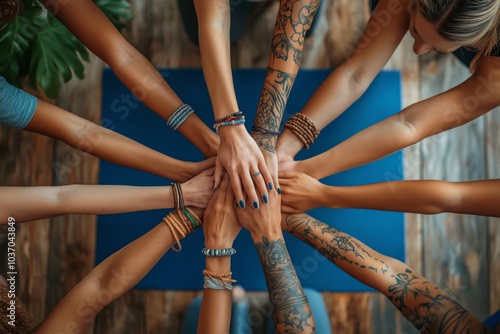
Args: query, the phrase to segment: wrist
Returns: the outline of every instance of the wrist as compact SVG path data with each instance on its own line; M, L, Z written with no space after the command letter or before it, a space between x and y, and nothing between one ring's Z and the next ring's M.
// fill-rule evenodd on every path
M281 228L281 222L278 224L266 224L266 226L259 226L249 231L254 242L261 242L263 238L268 238L266 239L272 240L283 239L283 234Z
M219 136L221 140L221 142L227 140L233 140L230 138L235 138L240 137L243 135L248 134L247 130L243 124L236 124L234 125L220 126L218 130Z
M224 257L207 257L206 260L206 268L208 271L217 272L225 272L230 271L231 265L231 258L230 256L226 256Z
M230 239L225 237L218 234L211 235L207 235L207 233L205 233L205 248L214 249L227 249L232 247L234 240L235 239Z

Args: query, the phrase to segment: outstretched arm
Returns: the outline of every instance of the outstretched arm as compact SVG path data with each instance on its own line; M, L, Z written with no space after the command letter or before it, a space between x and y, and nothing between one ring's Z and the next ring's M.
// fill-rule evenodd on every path
M273 310L272 318L277 333L316 333L315 322L307 298L303 290L290 257L285 243L280 225L280 198L276 191L272 191L269 205L263 207L256 211L249 211L249 209L237 210L237 214L241 225L249 230L257 251L264 273Z
M117 76L139 100L166 120L183 103L166 82L154 66L126 40L97 6L90 0L71 1L55 0L40 0L44 5L92 52L108 64ZM189 140L201 150L205 157L216 156L219 138L193 113L178 130ZM93 24L88 24L90 19Z
M216 120L240 111L235 94L231 69L230 48L229 40L230 34L230 0L194 0L198 20L200 48L204 74L214 111L214 116ZM271 188L273 180L261 152L243 124L220 126L218 130L220 137L220 146L217 156L215 175L215 187L220 184L224 169L229 173L235 197L243 206L250 205L258 209L260 200L267 196L267 187ZM260 171L263 177L255 178L255 183L251 176ZM247 193L249 200L245 201Z
M292 170L304 172L318 179L348 169L377 160L431 136L467 123L473 120L500 105L500 58L495 57L481 59L475 72L464 82L448 91L410 106L399 113L384 120L360 132L329 150L312 158L299 162L290 162L280 165L283 171Z
M266 163L272 174L275 186L279 188L278 171L278 158L276 154L277 132L279 131L286 105L301 63L306 33L311 26L320 4L320 0L281 0L276 19L267 71L256 113L252 135L263 153Z
M149 148L129 138L84 119L49 103L39 100L33 118L25 128L25 130L42 134L62 141L75 148L113 163L148 172L178 181L186 181L203 171L213 166L215 159L210 159L196 163L177 160ZM60 173L66 173L70 163L62 162Z
M339 187L326 185L303 173L286 172L280 174L280 182L282 186L282 211L290 213L300 213L318 207L343 208L358 208L430 214L435 214L443 212L449 212L490 216L500 216L500 209L497 204L500 197L500 179L463 182L448 182L432 180L413 180L386 182L355 186Z
M31 187L0 187L0 224L7 224L7 218L11 216L15 218L16 222L22 222L53 217L65 214L108 214L167 208L174 208L174 199L171 186L146 187L103 185L68 185L66 186ZM185 205L205 208L212 195L213 168L202 173L181 185Z
M318 128L322 129L341 114L364 93L376 76L383 68L394 52L408 30L409 16L404 2L389 0L380 0L369 20L364 31L353 52L339 67L334 70L314 93L301 112L309 117ZM303 147L302 143L289 129L285 129L278 139L277 152L279 161L291 161L294 157Z
M32 333L65 333L69 332L76 333L84 332L90 322L102 309L133 287L144 277L163 255L174 245L175 239L170 230L164 223L161 223L144 235L121 249L102 262L96 267L61 300L47 318L34 329ZM178 219L182 219L175 212L168 215L175 215Z
M420 332L441 334L464 333L494 333L491 329L479 322L475 317L456 302L452 297L398 260L379 254L351 236L335 229L305 214L283 215L282 227L297 238L306 242L347 273L367 285L376 289L386 296L396 307Z

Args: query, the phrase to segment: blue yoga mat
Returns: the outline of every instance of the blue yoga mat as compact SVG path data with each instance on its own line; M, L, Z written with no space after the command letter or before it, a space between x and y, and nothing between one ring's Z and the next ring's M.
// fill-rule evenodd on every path
M103 105L102 124L149 147L179 159L197 161L204 159L201 153L180 134L169 129L164 120L136 100L109 69L103 72ZM300 153L296 159L302 159L322 152L367 127L401 110L401 85L399 72L385 71L379 74L365 94L348 110L321 132L320 136L311 148ZM357 238L379 252L404 261L405 257L404 213L354 209L315 209L308 213L316 218ZM202 271L205 267L205 258L201 253L203 242L203 230L199 229L182 241L183 249L181 253L169 251L142 281L136 287L143 289L164 289L195 290L202 289ZM303 286L323 291L355 292L372 290L343 272L310 247L286 233L285 237L291 257ZM164 210L98 216L96 259L98 263L156 225L168 211ZM211 127L213 123L213 112L201 69L177 69L160 71L181 99L192 106L200 118ZM354 185L402 179L402 153L398 152L376 162L331 176L321 181L331 185ZM254 247L248 232L242 231L234 245L237 252L232 259L233 276L246 290L266 290L265 279ZM265 75L265 69L234 69L234 83L239 105L245 112L248 121L247 128L251 127ZM171 181L164 178L100 161L100 184L153 185L168 185ZM300 70L290 97L284 119L300 111L314 91L327 76L331 70Z

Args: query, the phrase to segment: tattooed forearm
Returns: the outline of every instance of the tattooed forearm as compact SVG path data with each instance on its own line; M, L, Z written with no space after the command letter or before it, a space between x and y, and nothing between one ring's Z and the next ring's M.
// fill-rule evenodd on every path
M280 7L276 20L271 49L269 64L259 102L254 124L259 127L270 130L275 132L279 130L287 101L298 71L302 57L305 36L311 25L319 6L320 0L281 0ZM254 137L260 147L275 154L276 137L258 135Z
M278 131L289 94L293 86L296 76L276 70L268 68L263 88L259 102L255 120L255 125L272 131Z
M283 239L270 240L263 236L262 241L254 242L264 271L270 298L274 308L273 313L273 320L275 328L278 333L316 333L315 325L307 298L300 284Z
M398 260L386 257L374 251L354 238L327 225L305 214L285 216L282 222L282 227L290 233L317 249L331 261L352 276L366 284L375 288L386 296L407 319L420 331L424 333L492 333L493 331L485 326L441 289L410 269L407 265Z
M296 237L306 242L334 263L342 267L342 262L346 262L351 265L355 265L361 268L383 273L387 272L388 268L387 264L382 260L376 257L373 257L368 249L354 238L329 226L324 223L304 214L305 215L288 215L285 219L285 230Z

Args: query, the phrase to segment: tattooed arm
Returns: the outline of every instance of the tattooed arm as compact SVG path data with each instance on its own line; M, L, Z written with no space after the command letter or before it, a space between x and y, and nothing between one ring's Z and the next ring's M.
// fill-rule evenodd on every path
M365 284L376 289L385 295L410 322L415 328L424 333L494 333L491 329L482 324L469 312L462 307L445 292L400 261L378 253L351 236L335 229L305 214L284 215L282 221L283 229L310 245L344 271Z
M303 51L305 36L311 25L318 10L320 0L281 0L279 9L276 19L268 66L256 114L254 125L259 128L266 129L276 133L279 129L288 98L300 66ZM273 174L275 186L279 184L277 179L278 161L275 152L277 135L253 131L252 135L263 152L267 165Z
M449 182L433 180L411 180L375 183L371 184L344 187L328 186L303 173L287 172L279 173L282 190L282 212L299 213L318 207L343 208L359 208L431 214L435 214L443 212L449 212L490 216L500 216L500 208L497 201L500 196L500 179L463 182Z
M271 195L270 204L263 207L256 211L244 210L237 210L238 219L241 225L249 230L253 240L263 268L269 292L270 300L273 306L273 323L277 333L316 333L315 324L307 298L302 288L288 253L280 226L280 216L279 209L280 201L277 192L273 191Z

